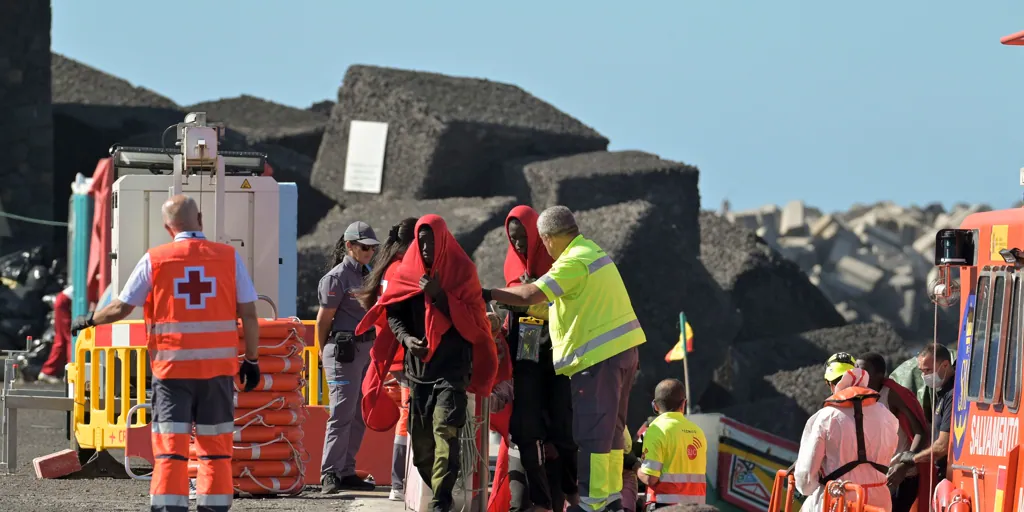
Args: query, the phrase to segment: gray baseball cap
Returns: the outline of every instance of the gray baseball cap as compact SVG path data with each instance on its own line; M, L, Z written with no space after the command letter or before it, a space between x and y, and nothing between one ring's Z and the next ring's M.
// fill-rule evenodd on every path
M357 242L366 245L380 245L373 230L368 223L357 221L348 226L344 233L344 240Z

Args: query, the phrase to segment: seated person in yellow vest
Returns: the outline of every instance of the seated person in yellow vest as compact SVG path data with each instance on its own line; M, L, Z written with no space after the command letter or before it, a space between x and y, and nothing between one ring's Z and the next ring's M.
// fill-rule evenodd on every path
M646 511L674 505L704 504L706 499L707 441L702 430L684 416L685 404L685 385L677 379L665 379L657 385L653 404L659 415L648 427L644 435L644 444L641 466L637 473L638 478L647 486Z
M485 299L512 306L527 306L549 302L549 323L555 374L569 376L572 394L573 436L577 444L579 503L568 510L590 512L621 509L622 474L624 449L623 437L629 396L638 362L637 346L647 341L618 270L609 256L592 241L581 235L572 212L564 206L554 206L541 213L537 222L538 233L545 248L555 260L549 271L534 282L514 287L482 291Z
M866 492L868 504L890 511L892 507L890 494L886 484L887 465L897 450L899 423L888 407L879 402L880 395L868 387L869 377L865 370L854 367L829 384L834 393L824 402L825 406L808 420L801 438L800 447L794 470L795 483L798 491L808 497L801 508L802 512L821 511L826 483L841 479L862 486ZM853 499L853 494L848 494L847 499Z

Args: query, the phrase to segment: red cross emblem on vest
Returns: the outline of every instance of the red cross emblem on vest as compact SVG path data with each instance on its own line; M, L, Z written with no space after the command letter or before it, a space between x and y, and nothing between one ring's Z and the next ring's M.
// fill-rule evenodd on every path
M186 309L205 309L207 299L212 298L216 296L216 277L206 277L204 266L190 266L185 268L183 277L174 279L174 298L185 300Z

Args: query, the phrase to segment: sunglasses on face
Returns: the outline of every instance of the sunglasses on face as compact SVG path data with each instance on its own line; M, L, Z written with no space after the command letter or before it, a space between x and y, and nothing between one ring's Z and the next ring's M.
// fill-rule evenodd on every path
M374 250L374 246L370 246L360 243L356 242L358 243L354 243L354 246L362 251L366 252Z

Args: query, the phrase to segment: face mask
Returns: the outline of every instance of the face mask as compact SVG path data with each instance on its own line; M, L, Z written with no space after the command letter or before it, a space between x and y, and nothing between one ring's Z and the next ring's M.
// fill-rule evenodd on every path
M928 375L922 375L925 385L934 389L939 388L942 383L942 379L940 379L936 372Z

